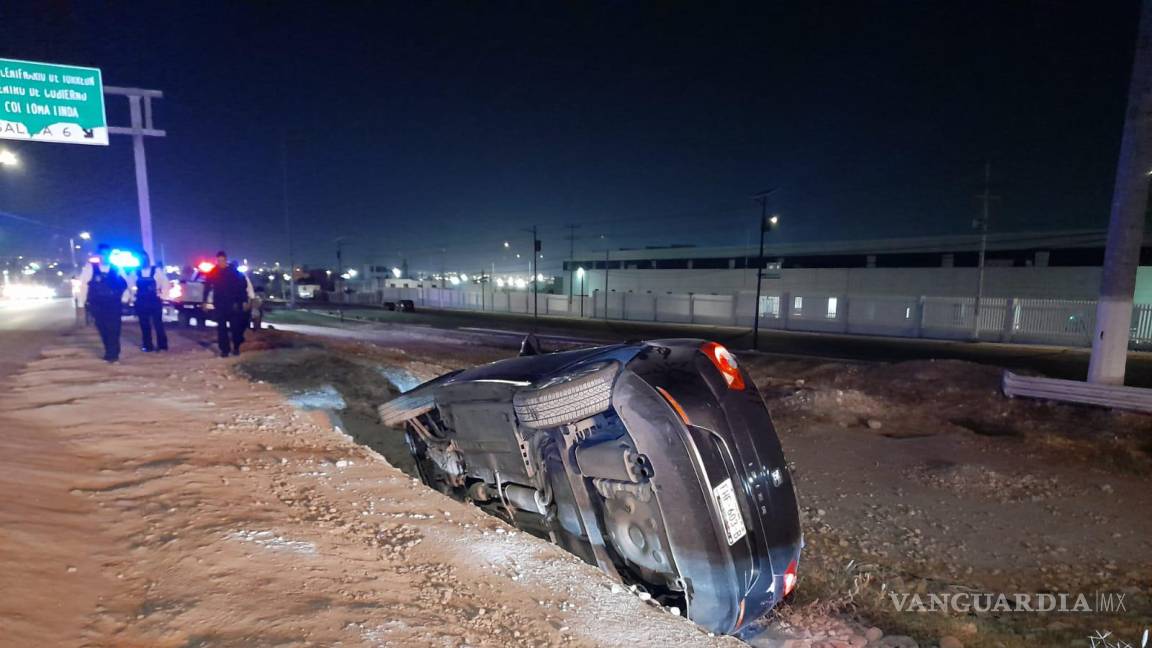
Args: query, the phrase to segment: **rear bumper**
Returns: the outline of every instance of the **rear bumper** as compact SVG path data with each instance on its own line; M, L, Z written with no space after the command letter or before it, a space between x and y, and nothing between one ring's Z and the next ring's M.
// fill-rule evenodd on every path
M638 450L648 455L653 466L658 500L666 521L673 556L686 588L689 615L694 621L719 633L733 633L777 604L784 595L784 574L791 562L798 561L802 543L795 494L770 417L750 378L742 391L731 390L699 350L698 342L667 345L661 353L640 353L618 377L612 403L625 424ZM734 492L744 533L730 521L726 528L723 498L716 491ZM655 388L659 387L675 398L681 408L674 408Z

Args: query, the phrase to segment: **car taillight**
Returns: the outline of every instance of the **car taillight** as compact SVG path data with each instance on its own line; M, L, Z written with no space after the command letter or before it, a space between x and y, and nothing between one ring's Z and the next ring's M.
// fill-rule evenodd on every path
M202 273L207 273L211 271L215 267L214 264L208 261L202 261L197 265L197 269Z
M701 346L701 350L711 361L724 377L729 388L733 390L742 390L746 387L734 355L723 346L714 342L707 342Z
M783 592L782 596L787 596L792 592L795 587L797 579L797 569L798 565L796 560L793 560L788 566L783 575Z

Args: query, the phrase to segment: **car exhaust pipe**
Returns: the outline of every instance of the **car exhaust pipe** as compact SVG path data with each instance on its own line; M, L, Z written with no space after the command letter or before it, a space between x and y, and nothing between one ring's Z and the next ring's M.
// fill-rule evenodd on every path
M509 484L503 488L506 500L517 508L542 515L547 515L549 501L541 491L531 488L513 484Z
M638 453L630 446L617 440L612 440L594 444L578 446L575 451L579 472L587 477L599 478L623 482L640 483L646 476L646 458Z

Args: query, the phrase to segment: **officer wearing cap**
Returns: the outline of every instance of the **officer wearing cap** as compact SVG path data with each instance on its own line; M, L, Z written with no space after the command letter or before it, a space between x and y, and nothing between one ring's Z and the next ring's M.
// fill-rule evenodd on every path
M227 253L221 249L216 256L216 267L207 275L207 285L210 291L207 300L207 308L214 313L217 326L217 341L221 357L227 357L231 354L239 354L248 320L247 311L255 295L251 284L247 277L228 261Z
M78 287L78 300L94 320L104 348L104 360L110 363L118 362L120 354L120 345L122 306L127 296L127 281L117 267L110 262L111 248L105 244L100 244L97 249L97 256L81 270Z

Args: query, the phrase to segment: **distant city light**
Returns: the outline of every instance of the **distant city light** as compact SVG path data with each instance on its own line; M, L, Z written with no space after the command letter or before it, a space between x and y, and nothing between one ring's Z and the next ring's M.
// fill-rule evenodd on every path
M283 280L288 281L289 281L291 280L291 276L288 274L286 273L282 275Z
M585 275L586 271L582 266L577 268L577 276L582 279Z
M19 165L19 159L14 153L8 150L0 151L0 166L9 166L14 167Z
M507 241L506 240L503 244L504 249L505 248L509 248L510 247L510 243Z
M397 267L392 267L391 271L395 278L401 278L402 274L402 270L401 269Z
M772 215L769 220L770 224L774 225L778 224L779 220L779 216L777 215Z
M460 284L460 280L458 277L454 276L449 278L449 282L453 285L458 285Z
M181 268L176 265L166 265L164 268L165 272L169 274L177 274L181 272Z
M91 239L91 235L88 231L84 231L79 233L79 238L83 240L89 240Z
M466 282L469 280L468 275L462 273L460 276L460 280Z
M349 269L346 274L349 278L353 278L357 276L358 272L354 269Z
M243 273L247 273L249 270L249 266L244 264L238 266L238 268L239 272Z
M505 282L502 278L498 278L497 277L496 282L497 287L502 288L505 286Z
M519 289L523 289L527 287L527 282L521 278L517 278L514 283L515 287Z
M521 256L518 252L516 255L517 260L518 259L522 257Z
M537 283L538 282L542 282L546 279L542 273L539 273L536 278Z
M16 300L49 299L56 297L56 291L49 287L40 285L26 284L6 284L3 288L2 294L5 299Z

